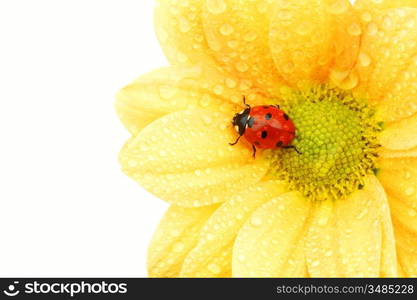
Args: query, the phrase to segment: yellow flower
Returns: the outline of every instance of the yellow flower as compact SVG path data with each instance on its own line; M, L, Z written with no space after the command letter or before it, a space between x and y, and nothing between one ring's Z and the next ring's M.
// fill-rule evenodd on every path
M120 160L124 172L154 194L171 204L156 232L149 248L148 267L150 276L167 277L265 277L372 277L417 276L417 7L417 0L359 0L352 6L348 0L158 0L155 17L157 35L171 66L143 75L119 92L116 104L118 114L132 136L121 151ZM235 146L228 145L238 137L230 124L233 115L241 110L243 94L251 105L280 104L293 120L297 129L295 144L302 154L286 149L259 152L253 160L250 145L243 140Z

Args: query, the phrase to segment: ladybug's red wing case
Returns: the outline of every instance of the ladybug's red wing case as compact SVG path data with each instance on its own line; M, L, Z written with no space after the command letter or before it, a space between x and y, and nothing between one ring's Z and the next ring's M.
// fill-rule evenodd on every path
M274 106L257 106L250 109L248 125L244 133L245 139L256 147L264 149L270 149L289 146L295 137L295 127L293 123L285 113L280 109Z

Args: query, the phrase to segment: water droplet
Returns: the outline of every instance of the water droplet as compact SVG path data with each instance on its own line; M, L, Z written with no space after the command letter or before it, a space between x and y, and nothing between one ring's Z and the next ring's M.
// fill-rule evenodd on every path
M357 23L351 23L353 24L349 25L348 30L349 34L353 36L357 36L361 35L362 31L362 30L359 24Z
M229 78L228 77L225 81L226 86L231 89L235 88L237 86L237 82L233 79Z
M290 62L287 63L282 66L282 69L285 74L286 73L290 73L294 70L295 66L294 63Z
M292 17L292 13L290 11L286 10L282 10L278 12L278 18L282 20L290 20Z
M240 213L239 212L236 216L236 217L238 220L242 220L244 217L244 215Z
M164 85L159 87L159 93L162 98L167 100L172 98L176 93L176 89L171 86L168 86Z
M180 236L180 232L177 230L173 230L172 229L171 234L173 237L177 237Z
M173 249L173 251L178 253L183 251L185 247L183 243L181 242L177 242L179 243L174 244Z
M368 12L363 13L361 16L361 18L364 22L369 23L372 19L372 15Z
M212 263L208 265L208 270L214 274L219 274L221 271L220 267L216 264L214 263Z
M317 261L312 261L311 264L312 267L316 267L320 265L320 261L316 260Z
M262 219L256 216L253 216L251 219L251 223L254 227L258 227L262 225L263 222Z
M415 217L417 214L416 210L415 210L411 208L408 210L408 215L411 217Z
M182 17L179 20L179 30L183 33L184 33L188 32L191 28L189 21L186 18Z
M303 23L302 23L296 27L296 31L299 35L303 35L304 36L310 34L312 29L312 25L311 27L310 24L311 23L305 22Z
M249 66L244 62L240 62L236 64L236 68L239 72L243 72L242 73L247 71L249 68Z
M233 33L234 32L234 28L229 24L225 24L220 27L220 33L223 35L227 36Z
M413 195L415 191L414 187L408 187L405 191L405 195L408 196L409 196Z
M368 67L371 63L372 62L370 56L363 52L362 51L359 55L358 59L359 63L362 67Z
M374 23L369 23L367 29L367 34L372 36L377 34L376 33L378 32L378 26Z
M207 240L210 241L214 240L215 237L214 234L210 233L209 232L206 236Z
M361 211L357 217L358 220L362 219L368 212L368 210L366 207L365 209Z
M347 90L355 88L358 84L359 83L359 79L358 75L354 72L351 72L346 79L339 83L338 84L339 87L343 89Z
M250 42L254 41L257 37L257 36L256 32L250 31L252 32L247 33L244 37L244 39L245 41Z
M132 168L136 167L138 164L139 163L135 160L132 159L128 161L128 166Z
M216 85L213 90L216 95L220 95L222 94L224 89L222 85Z
M330 4L329 11L330 13L335 14L342 14L346 12L349 7L349 5L348 1L344 0L335 0L331 6Z
M203 95L200 101L200 105L203 107L208 107L211 101L211 97L207 94L206 94L204 95Z
M323 217L319 219L318 222L319 225L322 226L326 225L328 221L328 217Z
M383 20L383 21L382 25L385 30L390 30L393 26L393 22L391 17L387 16L385 16Z
M226 11L227 7L227 6L224 0L207 0L206 3L208 11L213 14L220 14Z
M160 150L159 152L160 156L165 157L167 154L168 153L164 150Z

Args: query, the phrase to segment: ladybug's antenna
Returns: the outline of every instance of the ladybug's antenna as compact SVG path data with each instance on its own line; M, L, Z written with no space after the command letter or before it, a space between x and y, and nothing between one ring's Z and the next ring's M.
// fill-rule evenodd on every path
M243 98L243 102L246 107L250 108L250 105L246 103L246 97L244 94Z
M234 143L230 143L228 144L232 146L236 145L241 137L241 135L239 135L237 139Z

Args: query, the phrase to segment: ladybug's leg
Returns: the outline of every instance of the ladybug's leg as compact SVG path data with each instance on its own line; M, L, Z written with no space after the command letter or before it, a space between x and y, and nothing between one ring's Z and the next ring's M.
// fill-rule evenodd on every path
M253 153L253 157L255 160L256 152L256 148L252 143Z
M280 109L280 106L278 105L272 105L275 107L279 109Z
M243 103L246 107L250 108L250 105L246 103L246 97L244 94L243 99Z
M293 145L288 145L290 146L285 146L281 148L288 149L293 149L299 154L303 154Z
M236 145L241 137L241 135L239 135L236 141L232 143L230 143L228 144L232 146Z

